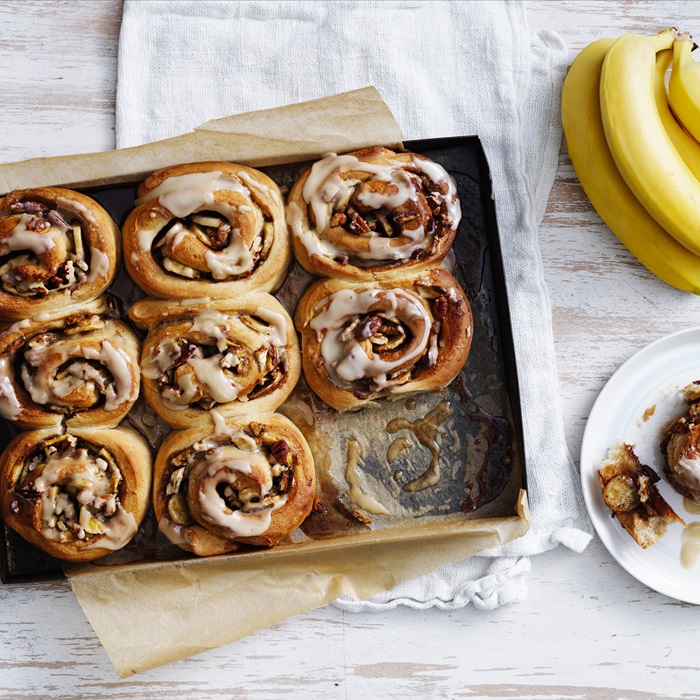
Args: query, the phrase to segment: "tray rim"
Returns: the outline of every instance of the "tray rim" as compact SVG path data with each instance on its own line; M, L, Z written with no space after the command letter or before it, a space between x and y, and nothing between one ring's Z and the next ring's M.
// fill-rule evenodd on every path
M372 546L386 542L426 539L467 535L473 528L472 523L522 521L527 527L515 537L523 536L529 527L529 519L521 501L522 493L527 493L527 455L525 450L523 418L519 379L503 258L490 170L484 149L478 134L408 140L403 141L403 150L420 153L424 150L466 147L475 148L479 167L481 203L495 294L495 315L498 328L498 336L505 373L504 380L521 467L521 495L515 503L514 514L509 516L460 518L458 512L438 523L422 523L400 526L418 533L414 537L398 532L398 527L321 537L305 542L259 550L220 555L215 559L233 561L261 556L292 556L313 549L321 551L339 546L352 547ZM88 575L101 572L180 564L208 560L212 558L198 558L183 551L183 557L163 560L147 560L102 566L98 564L73 564L56 559L58 569L36 574L9 575L6 569L7 555L4 538L0 538L0 582L8 584L58 580L66 577L63 569L86 569L74 575ZM112 190L137 186L143 179L126 182L80 186L70 188L88 194L99 190ZM469 531L453 526L451 517L458 524L470 525ZM287 164L300 167L314 161L302 161ZM270 168L285 167L281 164L274 166L259 166L263 172ZM87 570L92 565L94 572Z

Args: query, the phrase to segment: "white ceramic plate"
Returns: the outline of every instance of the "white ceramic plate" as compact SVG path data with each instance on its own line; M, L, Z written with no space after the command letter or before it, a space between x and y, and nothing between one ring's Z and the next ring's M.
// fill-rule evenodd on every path
M591 411L583 437L581 456L581 474L584 497L591 519L600 538L613 557L633 576L652 589L679 600L700 605L700 562L690 570L683 567L680 560L682 525L678 523L670 525L665 536L644 551L623 529L605 505L596 472L609 449L618 439L633 445L641 462L653 468L662 477L656 487L686 524L700 520L700 516L689 513L683 506L683 498L673 490L664 476L659 444L664 427L688 408L680 393L683 387L700 378L700 328L693 328L664 337L644 348L622 365L602 390Z

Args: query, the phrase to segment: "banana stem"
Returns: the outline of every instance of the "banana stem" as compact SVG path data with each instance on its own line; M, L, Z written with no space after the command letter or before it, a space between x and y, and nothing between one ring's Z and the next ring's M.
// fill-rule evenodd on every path
M670 48L675 40L679 37L679 31L674 27L662 31L657 35L648 37L648 40L654 45L656 54L657 53L662 50Z

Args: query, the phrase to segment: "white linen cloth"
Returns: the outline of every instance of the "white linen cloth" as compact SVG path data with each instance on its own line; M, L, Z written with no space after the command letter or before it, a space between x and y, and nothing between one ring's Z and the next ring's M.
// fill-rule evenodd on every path
M480 608L492 608L525 598L529 557L562 544L577 552L584 549L591 536L575 468L565 443L552 336L551 313L538 244L538 228L556 172L561 136L559 101L568 58L562 40L552 32L529 33L523 2L213 2L206 0L125 0L119 48L116 137L120 148L182 134L210 119L312 99L374 84L396 117L406 139L477 134L483 143L491 169L507 282L523 409L532 528L526 536L505 546L440 569L366 601L339 600L335 604L349 611L378 610L397 606L456 608L471 603Z

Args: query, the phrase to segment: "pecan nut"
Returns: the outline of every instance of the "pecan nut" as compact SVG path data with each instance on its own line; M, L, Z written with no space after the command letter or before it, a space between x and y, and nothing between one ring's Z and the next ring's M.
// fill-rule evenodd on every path
M443 319L446 317L448 308L448 300L443 296L434 300L432 304L432 310L433 314L436 318Z
M279 440L272 444L270 451L270 456L276 463L280 464L284 464L289 454L289 448L287 443L283 440Z
M358 325L355 330L355 338L360 341L369 339L379 330L382 324L380 318L373 316L366 319L359 324Z

